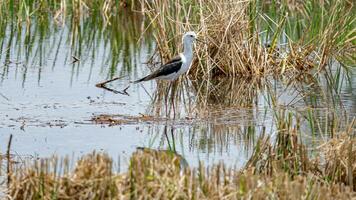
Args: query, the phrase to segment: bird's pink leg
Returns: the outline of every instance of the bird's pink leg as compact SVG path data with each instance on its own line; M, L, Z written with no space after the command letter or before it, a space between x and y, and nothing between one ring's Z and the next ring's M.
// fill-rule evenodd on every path
M165 106L166 117L169 118L170 113L168 109L169 94L170 89L171 85L171 83L166 91Z
M177 85L175 85L177 82L177 80L173 81L171 83L172 86L173 84L172 89L172 95L171 93L172 97L172 101L173 113L173 118L174 120L176 115L175 110L175 86Z
M174 98L172 102L173 112L173 119L175 119L175 114L176 116L175 111L175 107Z

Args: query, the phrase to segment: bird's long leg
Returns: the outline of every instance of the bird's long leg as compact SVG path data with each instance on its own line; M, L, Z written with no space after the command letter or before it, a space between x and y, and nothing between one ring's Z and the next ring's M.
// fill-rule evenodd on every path
M166 117L169 118L170 114L170 108L168 109L169 94L172 84L170 82L169 86L166 91L165 105L166 113Z
M173 115L173 119L175 119L175 114L176 116L175 111L175 107L174 98L173 96L172 101Z
M178 83L176 79L175 81L174 81L170 84L174 85L172 86L172 90L171 94L172 96L171 101L172 99L173 114L173 118L174 120L176 115L175 110L175 90L177 86L177 82Z
M168 92L170 91L166 90L165 104L165 106L166 118L168 118Z

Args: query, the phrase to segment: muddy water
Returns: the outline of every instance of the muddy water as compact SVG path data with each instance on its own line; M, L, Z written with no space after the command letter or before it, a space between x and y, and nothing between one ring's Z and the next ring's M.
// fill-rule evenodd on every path
M189 112L184 112L185 105L179 106L183 113L177 120L166 120L164 116L151 117L152 101L151 97L156 91L156 82L152 81L143 84L133 85L129 82L149 73L149 69L145 63L153 53L154 43L149 37L139 39L139 35L125 29L123 35L115 40L109 40L103 36L95 36L95 42L88 40L71 40L73 34L67 26L61 27L52 24L49 33L43 36L35 31L31 37L35 38L31 44L26 43L26 33L16 34L17 30L8 29L5 38L1 38L2 47L0 57L0 152L5 152L9 136L13 133L12 153L17 156L46 157L54 154L79 156L95 150L107 152L114 157L120 157L122 168L127 167L129 156L139 147L148 147L154 149L168 149L175 150L184 157L191 166L197 166L200 160L208 165L223 162L231 166L242 167L251 154L258 136L263 132L274 135L275 127L268 92L261 87L253 91L254 106L242 106L243 96L235 96L229 104L225 102L229 95L225 94L216 99L206 111L204 116L193 115ZM320 121L327 120L328 112L337 105L339 112L348 116L355 116L356 101L355 94L356 80L352 77L350 82L344 81L338 94L340 101L336 102L319 97L319 91L330 91L326 83L318 89L309 87L305 83L295 87L288 86L282 81L269 81L280 105L287 107L289 111L304 113L316 100L315 114ZM116 94L94 86L99 82L116 76L124 76L119 80L109 84L110 88L121 90L129 85L128 95ZM91 119L101 115L116 115L122 122L114 125L94 123ZM307 133L310 128L306 121L303 126ZM81 59L75 63L73 56ZM195 97L190 97L194 104ZM308 140L312 146L312 140Z

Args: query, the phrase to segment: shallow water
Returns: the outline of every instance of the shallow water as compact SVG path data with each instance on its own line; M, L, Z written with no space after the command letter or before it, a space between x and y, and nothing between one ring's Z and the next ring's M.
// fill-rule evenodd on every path
M108 40L103 36L94 36L95 40L70 40L74 36L67 26L61 27L52 24L50 30L46 35L34 32L32 36L33 43L26 43L27 34L23 32L19 35L9 27L4 38L0 40L2 44L0 59L0 152L6 152L9 135L13 133L12 153L19 156L46 157L54 154L79 156L95 150L107 152L114 157L120 157L122 168L127 167L129 156L139 147L147 147L155 149L168 149L175 150L184 157L191 166L197 166L200 160L208 165L223 162L231 166L242 167L252 153L257 138L264 131L273 136L275 125L273 121L273 110L270 109L269 94L264 87L250 91L252 98L253 106L243 106L244 96L233 96L230 91L221 91L222 93L209 108L203 111L196 108L205 115L194 115L185 109L185 105L180 106L181 114L178 120L165 120L163 116L156 116L147 120L142 120L144 116L152 116L152 102L151 97L156 91L156 81L151 81L143 84L129 85L131 81L151 72L145 63L153 53L154 43L149 37L139 39L139 34L127 30L116 40ZM278 104L303 116L311 107L320 123L328 120L328 115L337 107L345 116L354 117L356 112L356 79L352 77L350 83L344 81L338 94L341 100L337 102L320 99L318 92L329 91L327 84L321 85L322 90L313 88L304 83L295 87L289 86L283 81L270 81L271 88L277 97ZM94 86L99 82L117 76L125 76L109 85L119 91L130 85L128 90L129 96L116 94ZM102 114L109 115L119 115L123 123L115 126L94 123L91 119ZM306 137L312 147L315 137ZM78 57L80 61L73 63L72 55ZM310 130L306 122L302 124L304 130ZM101 34L106 35L105 30L100 30ZM196 99L192 91L192 101ZM224 101L230 98L230 102Z

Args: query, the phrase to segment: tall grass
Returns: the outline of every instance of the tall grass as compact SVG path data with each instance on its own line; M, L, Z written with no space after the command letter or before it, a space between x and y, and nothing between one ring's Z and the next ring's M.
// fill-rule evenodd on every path
M83 60L72 65L73 73L78 73L81 66L88 58L92 59L90 65L100 64L103 71L107 72L107 77L110 78L118 74L125 75L135 69L138 64L137 59L140 47L144 44L148 49L152 49L152 44L146 35L141 37L141 33L145 30L144 20L142 15L131 11L135 7L114 1L40 1L0 1L0 59L5 63L1 73L1 80L5 79L12 63L20 63L23 82L26 82L27 72L29 68L35 66L38 70L38 77L40 82L42 68L50 67L54 68L58 62L58 58L64 55L66 64L70 64L73 56ZM104 58L100 58L100 63L94 63L97 59L99 53L105 54ZM105 52L101 52L104 48ZM137 41L141 38L140 42Z
M159 67L157 60L164 62L181 50L181 35L188 30L195 30L200 38L208 44L197 44L196 58L190 71L190 79L198 81L191 83L185 81L174 85L167 99L168 85L159 83L157 92L153 97L154 113L172 113L171 104L175 102L177 109L183 101L193 101L201 103L198 107L206 107L210 102L225 101L234 102L245 101L236 97L247 95L252 99L259 82L267 82L258 79L271 75L277 78L284 77L297 80L301 77L321 71L329 64L332 57L338 59L346 69L353 65L355 22L354 3L345 1L321 1L310 0L302 2L292 1L238 1L222 0L216 1L186 0L168 1L113 1L109 0L91 1L53 0L44 2L7 0L0 2L0 58L6 61L1 77L5 79L10 63L24 60L23 80L26 80L27 65L50 65L46 59L48 52L54 53L53 67L62 43L69 44L71 48L66 54L66 60L70 60L72 55L85 59L87 57L95 58L102 44L108 50L107 56L100 65L108 67L108 79L116 74L124 75L133 70L138 63L129 58L134 57L140 48L139 38L153 33L156 40L157 53L150 62L152 69ZM249 85L251 93L239 92L221 94L223 88L220 77L233 77L246 80L239 83L230 85L231 91L239 84L248 83L258 83ZM45 42L54 32L56 36L51 43ZM73 72L79 72L80 62L73 66ZM196 109L188 104L184 104L189 112ZM147 42L148 47L152 48L151 42ZM192 96L191 85L195 90ZM38 70L39 78L42 70ZM131 14L131 9L137 14ZM116 71L121 66L121 72ZM231 97L225 99L224 95ZM16 49L11 48L15 45Z
M242 169L236 169L228 168L222 164L207 168L202 164L198 167L193 169L181 164L185 159L173 152L140 148L132 155L128 172L113 173L113 161L108 155L95 153L84 156L76 164L73 170L70 170L70 161L57 158L33 161L34 164L18 165L8 173L11 177L8 189L8 193L11 198L18 199L99 199L107 198L114 199L134 199L149 198L172 199L243 199L247 198L260 199L272 198L287 199L353 199L356 194L356 182L355 138L353 131L355 121L351 122L344 132L335 133L333 139L320 145L317 157L310 154L299 138L300 126L298 120L287 113L284 118L281 114L278 123L279 130L274 144L272 139L262 134L250 159Z
M188 4L184 1L165 2L159 1L142 1L146 6L145 14L151 19L151 26L155 27L158 47L163 60L177 52L177 48L171 48L172 44L179 44L182 33L188 30L196 30L201 39L209 44L199 44L196 49L198 58L194 64L190 74L195 77L211 78L215 76L249 76L258 77L271 74L283 74L289 72L302 72L306 70L324 68L329 59L333 57L339 58L341 55L354 53L354 48L350 48L354 43L355 26L354 21L355 15L352 11L354 4L346 1L337 1L323 2L320 7L319 1L310 0L300 4L295 4L296 9L286 2L275 2L272 6L262 1L230 1L226 0L212 1L205 1L193 0ZM280 48L281 42L286 42L284 50ZM269 43L269 48L265 48L265 43ZM262 9L267 6L268 10Z
M150 1L140 0L143 7L143 12L148 18L156 39L157 48L155 60L158 56L163 63L175 54L182 50L181 44L181 37L184 32L191 30L198 32L198 37L205 42L196 44L196 58L189 72L196 98L192 100L204 107L208 106L212 96L217 97L217 92L223 92L219 88L224 77L253 80L248 82L267 82L263 79L272 76L278 79L288 79L297 81L304 80L306 76L317 77L323 72L330 73L325 69L337 59L347 72L353 62L345 62L355 51L354 34L356 30L354 21L355 17L353 10L355 4L345 1L324 1L319 5L319 1L310 0L302 2L292 1L231 1L227 0L211 1L194 0L189 2L181 0L173 1ZM159 83L156 97L153 101L157 107L162 108L174 101L178 106L185 98L178 95L186 92L187 81L180 81L169 94L169 101L165 100L168 85ZM236 86L230 92L226 92L228 96L221 95L220 102L231 98L227 97L239 96L234 100L241 101L242 93L236 92ZM253 88L253 85L247 85L248 88ZM246 85L241 85L242 89Z

